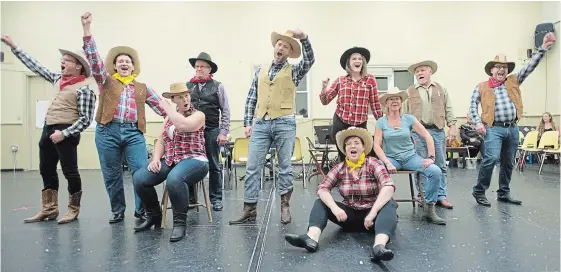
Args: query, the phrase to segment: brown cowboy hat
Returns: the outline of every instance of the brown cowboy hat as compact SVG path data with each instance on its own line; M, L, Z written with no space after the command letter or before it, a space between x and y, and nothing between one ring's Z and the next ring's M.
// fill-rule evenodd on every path
M364 144L364 153L367 154L372 150L373 146L373 139L367 129L355 127L350 127L346 129L341 131L336 134L336 142L339 149L346 156L345 143L344 141L349 137L354 136L361 138Z
M340 64L343 69L346 69L346 64L351 55L355 53L359 53L361 55L365 58L367 64L369 63L370 57L370 53L368 49L361 47L353 47L349 49L348 49L341 55L340 60Z
M196 58L190 58L189 61L192 67L195 68L195 64L197 60L201 60L206 62L210 65L211 69L210 74L212 74L216 73L218 68L216 63L213 62L209 54L205 52L201 52Z
M400 97L403 103L408 97L408 95L407 91L401 90L397 87L393 87L385 93L383 94L379 97L379 101L382 106L386 105L387 99L391 98L392 97Z
M515 63L513 62L509 62L506 57L506 56L502 54L497 54L493 60L488 62L485 66L485 71L489 76L493 75L491 74L491 70L495 64L507 64L508 68L508 73L506 74L510 74L513 71L515 67Z
M421 66L427 66L431 68L432 72L432 74L435 74L438 68L438 66L435 61L429 60L425 60L411 65L407 70L412 74L413 74L415 73L415 69Z
M131 56L134 66L134 74L139 75L141 70L140 68L141 68L139 59L138 54L136 50L130 47L126 46L119 46L111 48L105 59L105 63L104 63L106 68L110 74L111 75L118 72L114 69L114 67L113 63L118 54L126 54L130 56Z
M83 67L85 74L86 78L91 76L91 68L89 65L89 61L88 63L87 58L83 50L69 51L71 50L62 49L58 49L62 56L63 55L70 55L77 59L79 63Z
M301 48L300 44L297 40L293 38L293 31L289 30L287 30L284 34L280 34L276 32L272 32L271 35L271 42L274 48L278 40L282 40L285 41L291 45L292 49L292 50L289 56L291 58L296 58L300 57L301 53Z
M190 90L187 88L186 83L182 82L177 82L179 83L174 83L170 85L170 90L171 91L162 93L162 96L166 98L171 99L172 96L181 95L183 95L187 93L190 93Z

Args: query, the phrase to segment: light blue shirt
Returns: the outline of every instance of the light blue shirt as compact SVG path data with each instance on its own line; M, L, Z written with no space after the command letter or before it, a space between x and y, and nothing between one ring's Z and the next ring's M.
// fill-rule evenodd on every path
M408 114L402 114L401 119L400 128L394 128L390 127L387 120L387 116L384 116L376 121L376 127L381 129L383 133L383 140L382 145L385 155L389 158L399 161L406 159L416 154L414 145L411 136L412 127L415 121L415 117Z

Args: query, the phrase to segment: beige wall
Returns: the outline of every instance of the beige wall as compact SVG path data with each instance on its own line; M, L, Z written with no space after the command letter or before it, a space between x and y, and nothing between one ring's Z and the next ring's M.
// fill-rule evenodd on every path
M456 116L463 117L467 113L472 92L477 83L487 78L483 70L484 64L499 52L506 54L517 63L517 70L522 67L525 50L533 45L532 34L536 25L544 20L545 9L540 2L348 2L295 2L288 4L273 2L241 2L237 3L197 2L134 2L127 14L115 8L115 2L1 2L1 32L12 36L15 42L46 66L57 72L59 66L57 48L78 48L82 45L80 15L87 11L93 12L92 31L103 57L111 47L123 44L133 46L139 51L143 71L139 78L161 93L173 82L185 81L192 76L193 70L188 63L188 58L195 56L201 51L209 52L220 68L215 77L225 84L230 101L232 116L232 138L243 136L243 107L255 66L271 60L270 32L299 27L309 34L316 57L316 63L308 75L309 105L309 118L298 118L297 135L304 141L306 136L313 139L313 126L327 122L332 116L336 106L334 102L327 106L320 105L318 97L322 79L328 77L333 79L344 73L338 63L341 53L349 47L357 45L369 48L372 54L370 65L383 66L404 66L423 59L434 59L439 65L439 70L434 79L444 85L453 96L452 102ZM18 168L35 169L37 143L30 138L37 129L30 128L28 120L35 121L29 113L35 102L28 102L29 71L8 52L1 70L1 161L1 168L12 168L11 144L19 144ZM556 45L557 63L553 59L556 53L549 53L547 65L540 65L523 85L526 116L541 115L545 108L558 115L559 83L559 49ZM99 168L92 129L85 132L80 145L80 168ZM156 135L160 130L160 118L151 112L148 116L148 135ZM284 15L285 20L269 20L271 9ZM525 18L509 20L507 25L494 23L495 18ZM536 124L539 118L527 117L521 124ZM29 18L42 22L27 28ZM357 11L365 11L368 16L356 16ZM361 27L348 28L349 21ZM373 128L375 122L369 121L369 129Z
M546 98L545 109L553 114L560 114L560 109L559 104L561 97L561 87L560 83L561 78L560 63L561 58L559 44L555 44L549 51L546 60L546 79L547 77L546 86ZM561 3L558 1L542 2L542 22L554 23L556 33L559 39L561 29L560 25L561 15Z

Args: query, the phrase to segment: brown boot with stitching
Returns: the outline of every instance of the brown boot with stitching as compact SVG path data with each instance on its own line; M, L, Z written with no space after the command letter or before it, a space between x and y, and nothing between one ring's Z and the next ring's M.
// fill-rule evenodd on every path
M46 220L54 220L58 217L59 213L58 204L58 191L50 189L43 189L42 192L42 207L40 211L34 216L30 218L24 219L24 223L29 223L38 222Z
M292 191L289 192L281 196L281 223L283 224L287 224L291 222L290 205L289 203L290 201Z
M257 203L244 203L244 208L242 216L238 219L237 220L229 221L230 226L231 225L248 224L252 224L256 222L257 208Z
M63 224L71 222L77 219L80 211L80 204L82 193L82 191L79 191L70 196L69 199L68 210L65 216L58 221L58 224Z

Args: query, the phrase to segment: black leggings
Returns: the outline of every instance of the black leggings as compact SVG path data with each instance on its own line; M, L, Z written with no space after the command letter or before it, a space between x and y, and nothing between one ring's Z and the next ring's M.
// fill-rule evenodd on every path
M336 217L328 207L323 203L321 199L317 199L314 204L309 219L309 224L308 228L313 227L318 227L323 231L327 225L327 221L329 220L343 228L345 230L354 231L373 231L377 234L385 234L391 238L397 226L397 204L392 200L388 201L377 214L374 220L374 228L367 230L364 226L364 220L370 211L370 209L366 210L356 210L345 205L339 202L335 202L347 214L347 220L343 222L339 222Z
M336 136L337 132L344 130L352 126L350 125L345 123L341 120L337 114L334 114L333 119L332 131L331 136L331 142L332 144L336 144ZM345 156L339 148L337 147L338 152L339 162L343 162L345 160ZM367 151L369 150L365 150L365 154L369 156L376 157L376 156L373 150ZM363 123L355 126L362 128L367 129L367 122Z

